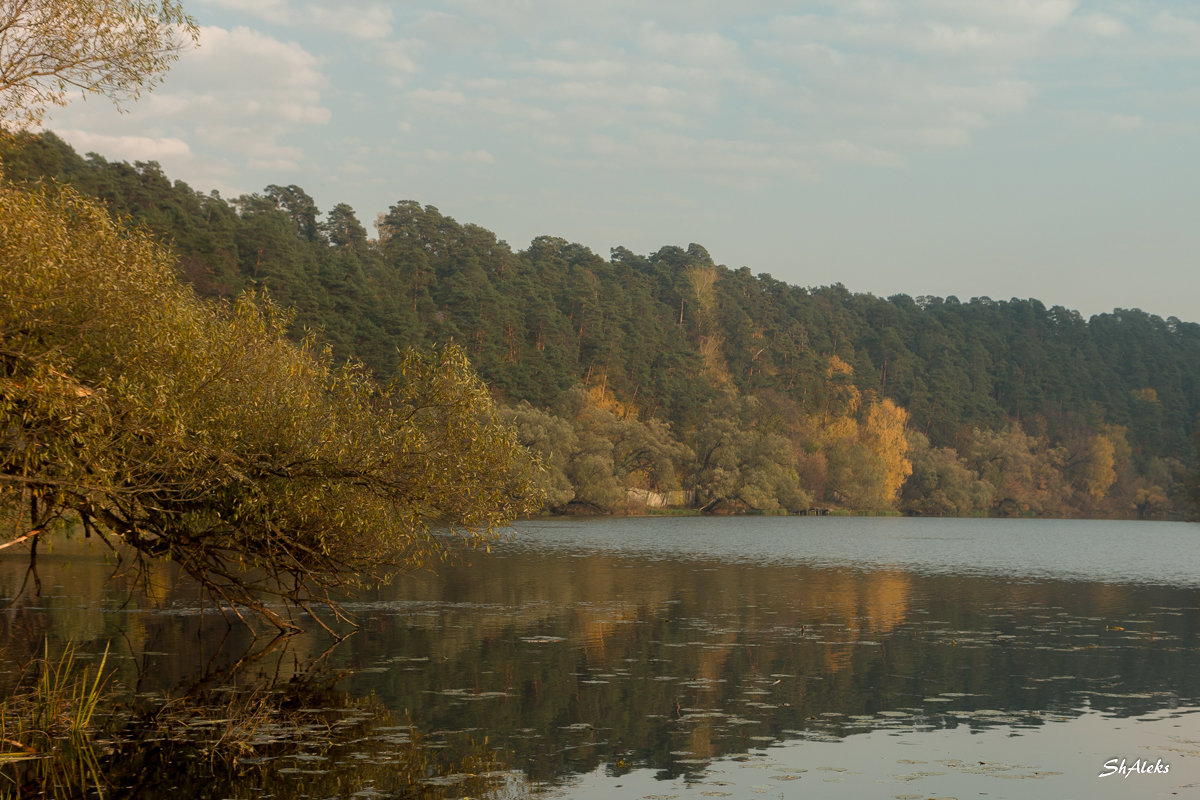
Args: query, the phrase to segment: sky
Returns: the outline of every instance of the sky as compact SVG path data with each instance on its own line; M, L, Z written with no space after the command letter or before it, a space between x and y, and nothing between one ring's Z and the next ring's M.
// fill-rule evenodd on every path
M646 255L668 245L703 244L716 262L807 287L841 283L856 293L1038 299L1090 315L1124 307L1200 322L1200 3L1159 0L739 0L327 0L184 0L200 28L200 47L182 54L160 87L120 113L100 98L53 111L46 125L80 150L115 160L158 161L169 176L230 198L275 184L303 187L323 211L348 202L368 227L395 202L411 199L490 230L518 250L541 234L585 244L604 258L618 245Z

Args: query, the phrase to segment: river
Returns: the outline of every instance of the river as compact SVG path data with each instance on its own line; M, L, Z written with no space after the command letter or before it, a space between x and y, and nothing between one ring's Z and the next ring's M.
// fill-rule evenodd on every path
M4 649L0 668L14 668L47 641L54 650L71 641L92 654L112 644L115 686L133 696L201 685L228 691L319 663L339 675L338 691L388 713L386 726L343 711L338 723L357 728L352 740L290 750L252 746L222 791L237 797L435 797L690 798L1169 797L1200 793L1200 530L1193 524L1030 520L774 517L666 518L523 522L489 552L472 552L460 563L406 576L345 604L362 627L339 644L317 629L275 645L199 606L191 589L167 567L153 570L151 591L140 594L99 549L44 548L39 558L40 597L19 594L25 563L10 554L0 561ZM395 752L418 736L434 758L398 779ZM171 777L183 795L205 780L200 767ZM254 663L232 672L230 665L246 657Z

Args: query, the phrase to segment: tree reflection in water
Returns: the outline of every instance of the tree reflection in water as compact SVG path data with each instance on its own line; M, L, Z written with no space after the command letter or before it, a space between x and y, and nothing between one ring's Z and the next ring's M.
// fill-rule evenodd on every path
M453 749L439 735L422 732L405 713L384 707L372 694L355 695L337 687L347 674L329 664L340 642L314 653L319 637L265 637L244 626L229 626L221 616L171 612L171 594L185 590L170 577L154 582L166 595L127 597L141 606L134 611L102 601L95 609L79 605L81 596L66 593L57 573L47 596L33 591L8 592L11 570L0 574L0 595L5 601L0 648L5 667L0 688L0 797L301 797L521 798L531 793L529 782L506 765L505 753L489 745L485 736L456 736ZM87 724L72 724L90 689L95 687L96 710ZM183 640L194 645L169 657L152 643ZM114 645L111 660L96 661L95 650L106 636ZM121 590L119 578L105 590L109 600ZM63 644L62 634L94 634ZM68 665L58 651L80 655Z
M415 576L355 607L370 623L342 654L351 665L376 669L347 679L356 691L375 691L386 705L405 708L437 729L486 729L531 777L548 782L573 774L651 769L662 778L702 774L714 761L790 740L836 741L875 730L915 736L928 731L1032 730L1094 710L1129 718L1157 709L1200 704L1200 618L1191 588L1062 580L1028 580L782 564L746 564L595 553L508 553L478 557L474 566L448 569L437 576Z
M0 757L0 797L145 797L149 796L276 797L335 797L516 798L530 794L528 781L506 766L505 754L474 738L459 739L451 751L439 737L423 733L406 717L381 706L373 697L355 697L335 687L343 676L319 662L302 667L294 661L285 678L280 668L291 654L284 641L276 640L244 655L206 686L196 685L175 694L151 693L131 696L113 686L100 699L97 719L83 731L45 732L21 721L22 712L39 704L39 687L20 684L4 699L4 757Z
M236 798L261 794L347 796L357 791L405 797L513 796L589 774L701 781L711 770L770 748L794 755L803 744L848 743L884 733L915 744L965 732L997 731L1016 738L1099 714L1136 725L1140 716L1200 703L1200 618L1194 587L1087 580L923 572L878 566L872 569L614 552L501 549L433 574L417 574L348 604L363 627L337 646L320 630L273 643L198 607L190 590L163 565L148 594L132 594L103 566L91 568L60 553L39 556L44 589L41 598L25 597L1 616L0 680L50 642L52 651L69 641L92 653L112 642L112 685L123 693L116 718L126 733L107 729L96 739L117 784L164 792L191 785ZM0 598L14 598L26 565L0 561Z

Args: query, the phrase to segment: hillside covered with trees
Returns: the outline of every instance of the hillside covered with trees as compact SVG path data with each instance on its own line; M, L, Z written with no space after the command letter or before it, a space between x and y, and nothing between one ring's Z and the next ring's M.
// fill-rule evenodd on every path
M886 299L833 287L803 288L714 263L701 245L669 246L644 256L617 246L606 259L577 244L544 235L517 251L486 230L412 201L399 202L377 217L375 239L353 210L342 203L323 213L299 186L275 186L231 201L172 180L154 163L114 163L94 154L83 157L46 132L12 139L0 155L10 181L65 181L172 244L179 273L204 297L230 302L248 289L264 290L280 305L294 309L293 336L314 332L337 356L357 359L378 377L393 374L405 350L453 342L462 347L526 445L542 456L548 510L605 513L635 511L667 501L714 511L802 511L814 508L954 514L1176 517L1187 513L1195 498L1195 435L1200 403L1200 324L1124 309L1090 318L1036 301L894 296Z

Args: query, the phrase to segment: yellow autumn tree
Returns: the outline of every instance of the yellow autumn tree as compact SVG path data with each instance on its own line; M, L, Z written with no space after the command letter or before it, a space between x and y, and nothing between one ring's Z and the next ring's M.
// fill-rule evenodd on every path
M1083 481L1086 492L1095 503L1101 501L1116 480L1115 459L1116 447L1112 439L1104 433L1099 433L1090 438L1088 445L1086 460L1083 466Z
M887 398L870 404L860 429L859 441L877 457L882 467L882 474L879 483L879 498L887 508L893 506L898 497L900 488L912 473L912 462L907 458L908 441L905 429L909 418L908 412Z
M908 441L905 429L909 416L907 411L889 399L865 399L853 381L853 366L834 354L827 359L825 391L815 414L810 417L810 426L817 431L817 445L826 466L826 499L838 504L863 510L895 509L900 488L912 471L912 464L907 457Z

